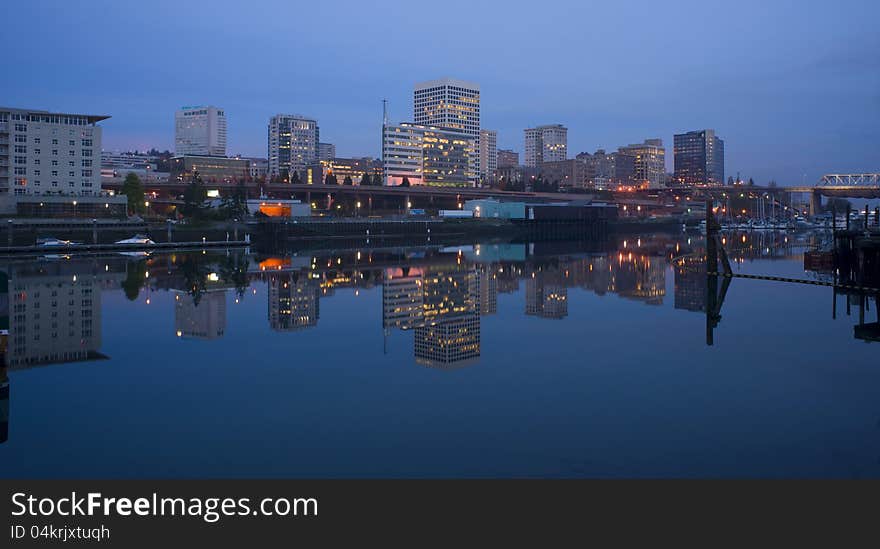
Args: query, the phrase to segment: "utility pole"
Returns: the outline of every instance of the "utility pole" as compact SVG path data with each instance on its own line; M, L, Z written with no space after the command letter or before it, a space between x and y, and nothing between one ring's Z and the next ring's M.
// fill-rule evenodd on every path
M386 128L388 124L388 117L387 106L388 100L383 98L382 100L383 108L383 113L382 132L380 144L380 151L382 175L382 186L387 186L387 175L385 171L385 162L384 139Z

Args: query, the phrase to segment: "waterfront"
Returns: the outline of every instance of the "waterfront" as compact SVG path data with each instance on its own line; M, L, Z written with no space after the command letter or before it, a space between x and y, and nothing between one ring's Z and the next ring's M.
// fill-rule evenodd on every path
M706 343L707 287L700 234L622 236L612 243L490 243L264 254L214 251L133 257L120 254L6 262L0 266L9 275L8 438L0 447L5 477L880 477L880 426L878 346L854 338L858 307L849 317L841 295L834 320L830 287L733 279L710 347ZM756 233L727 235L736 272L825 280L829 275L804 271L803 252L828 240L823 234ZM871 300L867 320L875 321L875 302Z

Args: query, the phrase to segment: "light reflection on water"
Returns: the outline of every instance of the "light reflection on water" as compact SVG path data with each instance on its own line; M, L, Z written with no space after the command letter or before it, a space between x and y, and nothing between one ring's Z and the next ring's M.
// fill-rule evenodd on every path
M238 252L181 253L137 258L118 255L5 262L9 332L1 387L0 462L6 477L514 476L878 476L880 451L877 347L857 338L856 324L875 320L876 301L840 296L833 310L831 288L734 279L722 304L710 295L700 234L631 236L607 246L586 243L482 244L424 248L368 248L268 256ZM804 252L824 243L820 234L756 233L726 235L735 271L822 280L830 273L804 270ZM706 326L715 325L711 347Z

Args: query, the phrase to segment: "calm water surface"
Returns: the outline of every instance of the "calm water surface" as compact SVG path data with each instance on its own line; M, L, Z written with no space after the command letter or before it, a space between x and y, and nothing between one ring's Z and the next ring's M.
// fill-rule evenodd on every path
M707 346L707 307L715 307L700 258L702 237L682 234L621 238L606 247L575 243L491 244L270 254L221 253L28 259L2 262L9 332L6 351L8 395L0 410L8 425L0 450L0 477L28 477L862 477L880 477L880 345L854 338L860 301L839 296L834 320L831 288L734 278L720 309L721 318ZM737 271L822 280L829 275L805 270L803 252L818 241L816 235L728 235ZM865 313L865 322L877 321L874 300Z

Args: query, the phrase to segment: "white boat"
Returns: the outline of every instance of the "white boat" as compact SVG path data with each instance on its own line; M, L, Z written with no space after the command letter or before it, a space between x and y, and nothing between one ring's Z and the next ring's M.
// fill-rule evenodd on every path
M122 240L115 242L118 244L136 244L151 245L156 243L148 237L140 234L137 234L132 237L127 239Z
M43 247L63 247L76 245L79 243L68 240L64 240L52 237L37 239L37 245Z

